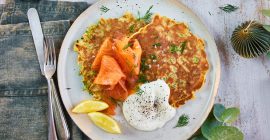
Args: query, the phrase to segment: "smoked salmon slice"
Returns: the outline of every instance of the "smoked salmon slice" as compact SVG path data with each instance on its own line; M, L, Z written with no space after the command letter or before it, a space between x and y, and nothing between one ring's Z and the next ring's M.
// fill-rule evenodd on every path
M94 84L103 85L103 86L107 86L107 89L105 90L110 90L114 89L114 87L118 84L120 80L125 80L126 78L126 77L122 71L116 60L112 57L107 55L103 55L101 60L100 69L97 76L94 81Z
M113 101L111 97L107 94L105 93L101 93L101 100L107 103L109 106L108 108L102 111L104 113L108 115L115 115L116 114L115 111L117 105L115 101Z
M138 75L140 70L140 64L142 52L141 46L136 38L133 42L129 42L129 38L125 38L120 40L116 39L114 40L115 44L114 48L113 46L113 51L115 52L116 58L122 69L125 74L130 75Z
M111 40L110 38L106 38L102 44L91 67L94 70L98 71L98 75L95 77L94 84L98 85L102 87L102 92L103 96L101 100L102 100L109 104L109 108L103 111L105 113L109 115L114 115L115 111L116 105L113 99L120 101L124 101L128 97L129 93L127 87L132 87L136 83L137 79L140 69L140 64L142 52L141 47L137 39L130 41L129 38L124 38L120 40Z
M99 70L101 62L101 60L103 56L104 55L113 56L114 52L112 50L112 42L110 38L106 38L104 42L102 44L92 64L92 67L90 67L94 70Z
M128 95L128 90L127 90L125 85L125 81L123 79L121 80L120 80L118 84L113 88L115 89L110 90L106 90L105 93L106 93L111 97L116 100L122 101L126 101L124 100L128 97L129 93Z

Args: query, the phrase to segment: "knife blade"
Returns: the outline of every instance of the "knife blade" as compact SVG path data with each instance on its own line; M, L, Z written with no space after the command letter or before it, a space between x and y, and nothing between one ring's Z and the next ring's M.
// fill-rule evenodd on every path
M37 53L39 63L42 75L44 75L44 58L43 41L44 38L41 26L41 23L38 14L37 10L34 8L30 8L27 13L28 18L30 27L32 34L36 51Z

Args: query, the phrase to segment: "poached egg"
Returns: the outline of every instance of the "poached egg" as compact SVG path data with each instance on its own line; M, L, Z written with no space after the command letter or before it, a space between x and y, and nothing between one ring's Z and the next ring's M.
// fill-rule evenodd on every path
M168 99L169 101L170 90L169 86L162 80L157 80L152 82L141 85L139 90L134 94L129 96L123 104L123 113L125 118L130 125L139 130L147 131L151 131L162 127L170 120L174 117L176 113L176 109L171 106L170 105Z

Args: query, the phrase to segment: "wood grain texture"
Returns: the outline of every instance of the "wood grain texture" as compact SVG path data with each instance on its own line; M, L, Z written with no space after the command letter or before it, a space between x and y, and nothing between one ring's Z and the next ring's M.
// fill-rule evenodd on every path
M254 59L245 59L236 54L232 48L230 41L231 34L236 26L245 21L254 19L266 23L270 21L261 15L260 10L264 8L269 8L270 1L266 0L210 0L206 1L190 0L181 0L181 2L188 6L191 9L198 15L208 28L214 37L220 54L222 71L221 72L221 79L218 92L218 96L215 101L221 103L229 107L232 106L236 106L240 108L241 112L240 119L234 124L243 131L247 140L270 140L270 107L270 59L268 59L264 56ZM240 7L237 11L230 13L226 13L218 8L226 4L232 4Z

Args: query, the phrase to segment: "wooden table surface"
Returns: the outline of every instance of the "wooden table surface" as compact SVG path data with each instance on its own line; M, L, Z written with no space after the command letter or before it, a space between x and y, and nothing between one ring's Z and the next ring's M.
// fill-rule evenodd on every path
M239 24L248 20L257 20L263 23L270 23L268 19L261 14L260 10L264 8L269 8L270 4L270 0L207 0L207 2L204 0L180 0L196 13L206 25L215 39L221 60L221 79L218 92L218 96L215 101L221 103L229 107L234 106L239 107L241 111L240 117L236 124L244 133L246 140L270 140L270 59L264 56L254 59L247 59L240 57L233 50L230 42L230 38L233 31ZM240 7L236 12L230 13L225 13L218 8L226 4L230 4L238 6Z
M270 23L268 19L261 15L260 10L264 8L270 8L270 0L194 0L179 0L183 3L197 14L208 28L216 42L221 60L221 79L216 102L224 104L228 107L235 106L240 108L241 112L239 120L234 124L244 132L245 138L247 140L270 140L270 59L264 56L254 59L247 59L239 57L233 50L230 42L230 38L233 31L239 24L248 20L257 20L263 23ZM240 7L237 11L230 13L225 13L218 8L226 4L230 4L238 6ZM82 0L91 3L97 0ZM4 3L6 0L0 0L0 3Z

